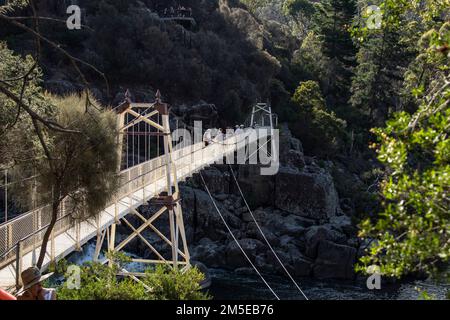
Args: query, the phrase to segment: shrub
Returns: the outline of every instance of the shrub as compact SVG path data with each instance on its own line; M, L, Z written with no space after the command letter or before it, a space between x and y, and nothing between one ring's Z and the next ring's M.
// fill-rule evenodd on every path
M165 266L160 265L153 271L147 269L146 276L143 280L145 284L152 288L152 294L154 299L159 300L206 300L210 299L209 295L201 292L199 283L206 277L195 267L194 267L184 272Z
M131 260L122 254L116 255L111 258L115 261L112 266L89 262L81 267L81 281L79 289L71 289L68 280L57 288L58 300L206 300L211 298L205 293L201 292L199 282L204 279L204 275L196 268L191 268L184 272L163 266L159 266L155 269L148 269L145 273L145 277L141 278L141 283L130 278L117 276L123 265ZM55 271L64 274L66 281L70 276L67 272L67 263L60 263Z

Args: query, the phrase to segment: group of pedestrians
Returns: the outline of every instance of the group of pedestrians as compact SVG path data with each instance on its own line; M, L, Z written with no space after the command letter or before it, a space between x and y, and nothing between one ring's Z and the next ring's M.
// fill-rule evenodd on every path
M226 129L220 128L219 129L215 128L211 128L206 130L203 136L203 140L206 146L207 146L214 143L222 143L226 140L232 137L237 136L245 132L244 127L243 125L238 126L238 124L234 129L230 128L230 127Z
M163 11L163 16L166 17L192 17L192 9L188 7L180 6L180 5L176 8L175 9L172 5L170 8L165 8Z

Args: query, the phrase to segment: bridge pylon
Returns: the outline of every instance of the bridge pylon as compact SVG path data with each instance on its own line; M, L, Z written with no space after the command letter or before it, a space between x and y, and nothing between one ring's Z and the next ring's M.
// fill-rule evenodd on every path
M118 149L119 159L123 159L125 138L129 135L139 135L147 138L156 137L158 141L158 154L160 149L160 139L162 139L163 153L162 161L156 169L163 173L157 182L153 173L155 169L151 159L144 159L144 168L148 161L148 171L143 172L141 168L138 174L133 173L133 167L129 168L130 175L142 182L138 188L134 188L132 184L127 184L125 188L128 192L129 203L128 204L130 213L135 215L142 223L139 227L135 226L124 217L118 217L118 207L124 203L118 203L118 198L115 202L115 212L116 218L113 224L97 235L97 244L94 260L98 258L105 237L109 253L118 252L125 249L133 239L138 238L147 246L154 255L155 259L131 259L135 262L153 265L158 264L165 264L173 267L186 269L190 267L190 258L185 231L175 162L172 158L173 147L169 121L169 105L162 102L161 95L158 89L155 101L151 103L133 103L128 90L125 96L125 101L116 108L118 115ZM148 218L144 217L133 203L133 197L137 192L141 193L143 199L159 209ZM145 238L143 233L148 230L152 231L168 246L166 252L170 248L171 256L160 252ZM116 234L118 224L128 226L132 233L118 244ZM164 216L168 217L169 231L166 235L154 225L155 221L163 218ZM143 126L152 129L136 133L135 128L142 131ZM148 185L155 185L154 193L149 189ZM129 157L127 152L126 160L128 168ZM121 171L121 164L117 170ZM135 144L133 138L133 149Z
M273 139L274 135L274 131L278 126L278 114L273 113L271 105L268 101L267 103L257 103L253 106L251 115L250 120L250 126L255 127L270 127L270 145L271 155L273 159L278 159L278 149L276 144L277 142Z

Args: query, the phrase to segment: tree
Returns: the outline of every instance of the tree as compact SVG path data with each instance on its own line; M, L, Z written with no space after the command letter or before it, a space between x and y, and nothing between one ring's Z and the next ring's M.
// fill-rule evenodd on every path
M405 97L402 93L404 71L415 57L417 50L415 43L411 42L409 38L418 40L411 29L418 29L417 23L405 27L405 23L399 24L404 18L405 10L403 6L391 6L388 1L382 1L380 5L382 12L380 28L369 29L366 23L358 26L353 30L354 41L359 47L357 58L358 65L355 71L351 89L352 95L350 101L353 107L359 109L367 115L368 120L364 125L382 125L391 114L404 108ZM369 19L368 15L362 18Z
M293 66L298 69L299 69L299 73L303 75L303 77L313 80L321 82L324 84L328 74L327 69L329 62L328 58L323 54L324 47L323 43L314 31L310 31L305 38L302 43L300 49L295 52L292 61Z
M399 277L412 273L423 272L433 275L440 262L447 262L450 255L450 200L448 192L450 188L450 144L448 119L450 118L450 85L449 66L450 24L434 21L435 27L424 34L421 39L421 53L417 58L416 64L424 66L434 65L435 73L428 78L429 84L425 87L419 83L412 91L419 107L414 114L403 112L396 113L387 123L386 127L372 130L379 140L375 147L378 153L378 158L386 167L386 176L381 186L384 203L384 211L377 216L362 222L360 237L371 237L376 240L368 250L356 269L366 273L369 265L379 265L382 274L392 277ZM414 79L420 78L420 74L414 74L414 68L409 76Z
M15 193L18 201L31 207L31 196L27 193L23 193L23 188L31 189L33 180L27 179L35 172L40 197L39 203L51 204L50 221L43 238L37 266L41 267L45 257L48 241L59 216L60 207L63 202L67 205L65 209L73 219L83 220L99 214L113 197L118 188L118 165L116 116L113 112L102 109L91 96L90 100L97 107L86 112L85 100L81 96L73 95L62 98L46 95L44 99L53 106L52 112L54 121L79 133L79 134L51 130L37 123L33 123L39 139L41 143L34 143L35 137L19 131L20 127L15 131L21 138L22 144L35 146L28 151L32 160L16 164L13 173L17 181L28 181L18 186L21 190Z
M0 46L0 108L5 117L0 122L0 132L2 157L0 158L2 167L10 167L20 183L16 186L25 186L27 191L32 189L30 177L37 175L36 179L42 193L38 201L51 205L50 221L44 235L37 266L42 267L48 241L57 219L61 203L68 197L68 209L72 216L81 219L100 211L117 188L116 165L118 161L115 150L116 124L111 112L102 111L88 92L89 84L79 65L83 65L103 76L94 66L74 57L62 47L45 36L40 32L39 21L46 19L38 15L34 1L11 0L0 6L0 20L13 26L32 36L35 44L34 58L30 55L23 58L8 50L3 42ZM42 73L39 68L43 42L53 48L71 63L85 87L84 102L80 97L72 96L61 99L47 95L43 91L41 84ZM16 199L28 208L32 207L31 203L37 203L30 196L35 192L21 192L16 192ZM29 17L13 17L14 10L26 7L30 8L33 15ZM32 27L19 21L28 20L34 22ZM60 20L48 18L48 20L66 23ZM90 161L93 168L87 167Z
M295 92L292 98L292 102L295 107L294 116L291 121L291 126L295 134L301 139L304 146L307 151L313 154L323 156L332 156L345 144L346 134L345 130L346 126L346 122L335 115L333 111L328 111L318 83L314 81L301 82Z
M308 32L311 26L312 21L312 17L316 12L314 4L309 0L288 0L284 2L282 8L285 15L291 18L295 22L293 25L294 29L293 33L299 38L303 39Z
M324 54L329 60L328 68L327 83L324 89L327 103L336 108L337 107L347 104L350 94L351 79L353 74L353 69L355 66L355 58L356 50L350 34L350 27L356 12L355 0L327 0L320 2L317 6L317 12L315 15L315 29L319 35L324 45Z
M15 148L13 153L10 145L20 146L19 136L14 132L14 127L20 127L19 131L26 131L28 135L32 126L30 114L25 112L22 106L18 107L15 100L8 98L8 96L17 97L18 102L27 103L28 109L32 114L39 112L42 118L50 116L48 110L44 105L35 103L36 97L41 91L39 84L40 84L41 71L35 65L34 59L30 56L22 58L9 50L4 42L0 42L0 85L4 85L5 93L0 88L0 111L2 115L0 118L0 164L3 168L7 168L17 162L22 162L29 158L25 148ZM7 81L10 79L16 79L18 75L25 75L26 82L16 81Z

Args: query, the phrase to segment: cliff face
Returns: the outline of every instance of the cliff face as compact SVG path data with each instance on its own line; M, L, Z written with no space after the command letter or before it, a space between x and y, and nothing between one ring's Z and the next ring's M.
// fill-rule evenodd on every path
M281 154L282 167L276 177L259 176L259 168L250 166L241 166L234 168L246 199L250 202L254 215L264 234L281 260L295 276L313 276L319 278L330 278L349 279L354 276L353 267L359 246L355 230L350 219L341 209L333 181L328 169L319 167L314 159L303 156L300 142L291 136L288 128L284 125L280 143L282 147ZM189 227L192 249L192 257L211 267L222 267L232 269L238 272L253 272L236 244L227 232L210 200L198 178L194 177L190 183L182 188L184 208ZM207 184L214 194L216 202L243 248L257 266L268 273L284 273L267 244L242 200L227 166L216 166L202 172Z

